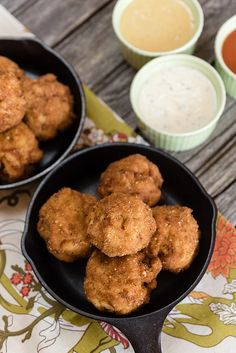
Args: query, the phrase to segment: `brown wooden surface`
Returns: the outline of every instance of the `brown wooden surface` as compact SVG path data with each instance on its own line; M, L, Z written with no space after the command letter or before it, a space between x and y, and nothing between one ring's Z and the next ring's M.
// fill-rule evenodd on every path
M0 3L8 9L36 35L57 50L75 67L83 81L87 85L130 124L135 128L136 124L129 100L129 87L135 72L122 58L111 24L111 16L113 7L116 1L111 0L16 0L0 0ZM213 196L220 211L236 225L236 102L228 98L224 114L212 136L203 145L188 152L176 153L175 156L186 164L198 177L208 192ZM214 53L213 49L215 34L222 23L236 12L236 0L199 0L203 7L205 18L205 24L203 33L199 41L195 54L210 62L214 61Z

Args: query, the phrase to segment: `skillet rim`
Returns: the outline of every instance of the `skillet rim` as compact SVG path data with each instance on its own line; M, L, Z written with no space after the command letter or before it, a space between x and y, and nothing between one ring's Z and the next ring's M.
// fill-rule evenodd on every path
M216 231L217 209L215 202L207 192L193 172L181 162L168 153L155 147L141 144L122 142L117 142L115 143L108 143L97 145L80 150L68 157L45 177L38 186L34 193L27 210L25 221L25 225L21 240L21 247L23 255L32 266L34 273L39 281L52 297L67 308L80 314L96 320L103 320L109 322L116 322L126 320L144 319L155 314L162 313L171 309L187 296L192 290L198 284L205 273L213 252L215 241ZM211 206L212 213L211 226L211 231L209 251L205 261L197 277L183 294L167 305L160 308L141 315L133 316L125 315L127 316L106 316L101 311L101 315L92 314L71 305L62 299L52 290L50 288L39 273L33 260L28 253L25 245L29 229L30 220L31 216L31 212L38 195L50 178L60 170L64 165L69 164L71 160L79 158L82 155L98 149L113 147L115 146L131 147L144 148L153 152L156 152L175 163L187 173L194 181Z
M78 87L81 99L81 112L76 133L74 137L69 145L62 155L52 164L42 171L34 175L22 180L17 181L12 183L4 184L0 184L0 190L7 190L19 187L33 182L41 178L48 173L59 164L63 160L67 157L75 145L79 137L85 122L86 100L82 82L79 76L71 64L60 54L36 37L15 37L5 36L0 38L0 46L2 41L24 42L35 43L39 45L42 49L51 54L55 57L69 70L73 77Z

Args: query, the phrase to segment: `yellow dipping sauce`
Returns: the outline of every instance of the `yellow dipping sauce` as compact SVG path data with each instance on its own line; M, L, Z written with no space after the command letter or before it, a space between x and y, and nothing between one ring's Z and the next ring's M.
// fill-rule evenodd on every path
M120 27L121 33L126 40L135 47L146 51L161 52L170 51L183 46L185 44L192 38L195 30L195 23L193 15L189 7L181 0L133 0L126 8L121 16Z

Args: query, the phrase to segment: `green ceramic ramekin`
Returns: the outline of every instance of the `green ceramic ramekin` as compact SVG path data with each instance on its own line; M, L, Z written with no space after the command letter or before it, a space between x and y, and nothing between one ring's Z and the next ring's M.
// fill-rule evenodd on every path
M236 15L235 15L225 22L219 30L216 37L215 42L215 66L217 70L220 74L224 82L226 88L226 92L233 98L236 99L236 74L230 70L226 64L225 63L222 56L222 48L224 41L229 34L234 30L236 30Z
M202 9L198 1L196 0L182 0L187 4L191 10L195 20L196 26L194 36L183 46L176 49L172 51L164 52L154 52L142 50L137 48L128 42L122 35L120 29L120 22L123 12L126 8L133 0L118 0L113 10L112 20L113 28L115 33L118 38L123 55L127 62L132 66L137 69L141 67L146 63L154 58L168 54L174 54L181 53L192 54L195 48L197 41L202 33L204 22L204 17Z
M225 107L226 95L224 84L220 76L212 66L200 58L191 55L183 54L179 54L175 55L170 55L158 58L155 59L148 63L139 70L133 80L130 91L130 98L132 107L136 115L138 125L145 136L149 141L157 147L171 151L182 151L191 149L197 146L206 140L214 130L219 119ZM169 133L158 130L153 127L148 125L141 113L139 105L139 96L144 83L153 73L164 67L175 67L178 66L184 66L193 68L204 74L212 83L216 93L217 103L217 108L214 116L210 123L200 129L186 133Z

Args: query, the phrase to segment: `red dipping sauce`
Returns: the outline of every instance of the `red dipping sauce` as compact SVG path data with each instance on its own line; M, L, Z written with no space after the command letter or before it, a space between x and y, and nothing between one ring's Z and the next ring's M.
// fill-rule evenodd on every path
M229 34L226 38L223 43L222 49L222 53L223 59L228 68L236 74L236 30L235 30Z

